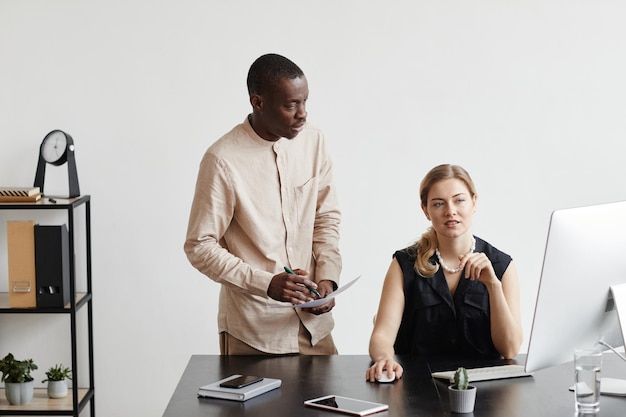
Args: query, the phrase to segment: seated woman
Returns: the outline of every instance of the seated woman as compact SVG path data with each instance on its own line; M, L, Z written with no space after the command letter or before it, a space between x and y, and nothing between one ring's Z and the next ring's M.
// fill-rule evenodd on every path
M385 372L391 377L394 371L397 379L402 376L403 368L394 358L394 354L404 354L429 356L438 355L490 358L512 358L518 354L523 338L520 315L518 275L511 257L471 233L471 228L477 202L475 187L469 175L461 166L441 165L432 169L424 178L420 187L421 208L432 225L414 245L395 252L384 282L379 307L369 345L369 352L374 364L366 371L366 380L374 382Z

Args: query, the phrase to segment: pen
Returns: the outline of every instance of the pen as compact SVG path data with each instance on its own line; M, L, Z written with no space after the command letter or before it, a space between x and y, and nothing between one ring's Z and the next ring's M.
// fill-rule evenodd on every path
M321 296L317 290L313 288L309 287L306 287L307 289L317 296L321 298ZM284 268L285 272L289 273L290 274L296 275L294 271L292 271L289 267L285 266Z

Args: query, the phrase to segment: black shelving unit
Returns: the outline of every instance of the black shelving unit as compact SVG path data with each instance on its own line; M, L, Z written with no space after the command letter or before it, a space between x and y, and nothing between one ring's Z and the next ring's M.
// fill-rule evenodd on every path
M0 314L57 314L70 316L72 386L66 399L48 400L46 389L37 388L33 399L29 404L20 406L10 405L6 399L3 391L0 395L0 415L9 415L13 416L22 415L32 416L37 415L78 416L89 404L91 417L95 417L94 361L93 348L93 323L91 255L90 195L66 199L54 199L44 198L34 203L0 203L0 210L54 210L66 212L69 238L69 249L70 263L69 267L70 281L70 303L62 308L9 308L9 293L0 293ZM77 271L75 255L76 225L75 210L82 205L85 209L85 243L86 269L85 267L86 292L77 293L76 288ZM77 314L83 308L87 308L87 348L89 375L89 383L87 387L80 387L78 378ZM3 217L0 212L0 221L6 221Z

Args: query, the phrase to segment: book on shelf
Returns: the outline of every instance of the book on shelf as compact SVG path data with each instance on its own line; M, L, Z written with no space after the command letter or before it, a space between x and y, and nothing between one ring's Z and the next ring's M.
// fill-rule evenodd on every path
M40 193L40 187L18 187L0 186L0 196L32 196Z
M224 399L238 401L242 402L260 395L280 387L282 382L280 379L264 378L260 381L241 388L231 388L221 387L220 384L239 377L242 375L233 375L219 381L200 387L198 391L198 397L203 397Z
M42 194L41 193L30 196L1 196L0 194L0 203L4 202L7 203L13 202L17 203L18 202L36 202L40 200L42 196Z
M12 187L0 186L0 202L35 202L41 199L42 194L39 187Z

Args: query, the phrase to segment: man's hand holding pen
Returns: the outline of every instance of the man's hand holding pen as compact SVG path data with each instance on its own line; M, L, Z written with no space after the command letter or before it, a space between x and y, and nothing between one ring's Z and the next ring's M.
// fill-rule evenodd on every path
M268 296L278 301L288 302L292 304L301 304L305 302L310 301L316 298L315 294L310 289L317 289L317 284L307 278L308 274L306 270L297 269L296 271L290 272L281 272L273 277L268 288Z
M307 289L319 298L320 297L321 297L320 293L316 290L317 286L302 284L302 285L306 286ZM297 275L294 271L289 268L290 267L285 266L284 269L288 274ZM307 276L308 275L308 271L303 271L299 270L302 272L306 272Z
M334 290L333 285L331 281L321 281L319 285L307 278L309 272L301 269L292 270L285 266L285 271L278 274L273 277L268 288L267 293L269 297L278 301L288 302L292 304L296 305L319 298L323 298ZM306 309L310 313L318 315L328 312L336 305L333 298L327 304L317 307Z

